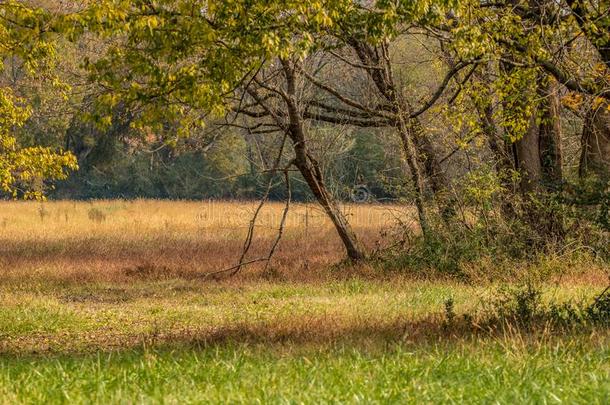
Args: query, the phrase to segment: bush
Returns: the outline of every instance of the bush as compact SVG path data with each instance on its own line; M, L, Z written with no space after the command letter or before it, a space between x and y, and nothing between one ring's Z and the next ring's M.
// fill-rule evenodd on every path
M508 200L497 200L493 205L489 202L466 206L460 201L455 201L455 214L449 218L441 213L430 213L430 229L425 236L409 227L397 228L400 242L392 247L380 252L375 256L383 269L394 271L406 271L422 275L446 276L466 279L474 275L481 276L491 279L508 276L510 272L524 268L530 269L538 267L546 271L546 263L560 257L562 262L586 260L588 265L594 262L606 262L610 260L609 232L582 210L577 210L563 202L564 195L554 194L540 194L536 196L513 196ZM596 211L598 219L600 214Z
M480 324L491 328L507 324L525 329L540 326L570 327L600 324L606 325L610 323L610 296L608 288L591 303L583 302L546 303L542 298L542 291L528 282L525 286L512 288L502 288L496 292L490 301L483 305L483 310L478 314L470 314L469 318L478 318Z
M591 306L587 308L587 315L589 319L594 321L601 322L606 322L606 323L610 321L610 285L595 301Z
M378 254L379 261L385 270L402 271L407 270L414 273L430 275L442 275L464 279L469 277L471 268L482 265L487 270L494 272L488 276L497 275L503 264L514 264L521 261L534 262L545 250L533 230L522 222L517 220L506 220L497 214L484 217L461 220L454 218L445 221L439 217L432 221L432 225L427 235L416 234L410 229L405 230L400 244ZM489 268L489 264L494 265L493 269Z

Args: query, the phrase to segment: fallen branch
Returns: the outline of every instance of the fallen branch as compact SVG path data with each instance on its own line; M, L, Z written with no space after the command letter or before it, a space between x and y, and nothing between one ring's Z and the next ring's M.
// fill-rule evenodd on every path
M229 272L232 277L241 271L243 267L252 264L262 262L266 262L265 271L267 271L270 262L273 257L281 239L285 228L285 224L290 206L291 200L291 191L289 174L292 161L282 170L286 182L287 192L287 199L278 231L278 234L270 250L269 254L265 257L249 260L245 259L251 247L254 236L254 231L256 226L256 222L261 211L268 199L273 182L273 177L271 177L268 183L264 194L258 205L250 222L246 238L238 264L234 266L213 272L204 274L206 278L212 277ZM270 171L274 172L278 171L277 167L280 162L286 140L285 136L273 169Z

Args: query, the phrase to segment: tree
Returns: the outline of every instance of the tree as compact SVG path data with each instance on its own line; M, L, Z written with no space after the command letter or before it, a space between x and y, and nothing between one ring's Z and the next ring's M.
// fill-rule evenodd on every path
M108 0L92 3L79 13L41 13L34 21L46 32L55 31L72 40L91 33L104 39L103 51L83 58L92 83L102 90L91 111L98 124L73 125L69 139L75 140L86 131L102 141L117 128L117 110L129 116L120 131L127 144L140 145L133 137L151 133L161 143L185 145L185 138L207 127L221 126L245 133L244 171L257 178L257 160L266 179L296 170L334 224L352 260L364 258L364 251L340 208L329 181L327 168L318 149L317 130L349 127L393 131L401 145L421 226L425 234L433 225L428 189L443 212L451 212L452 199L446 197L461 177L493 164L507 199L536 202L562 189L567 170L563 162L562 96L576 92L598 109L585 123L585 128L603 132L603 104L608 98L605 34L604 10L593 3L513 0L489 3L476 0L380 1L283 1ZM415 88L409 80L413 65L402 62L415 52L415 40L428 48L427 77ZM597 134L590 130L583 137L583 168L605 165ZM581 62L590 54L597 55L595 65ZM451 165L456 169L449 177L444 170ZM541 216L533 211L532 224ZM76 148L86 154L88 145ZM483 162L491 153L495 161ZM262 186L266 199L271 193ZM443 125L441 132L432 123ZM169 156L158 158L170 163Z
M105 100L110 110L120 101L140 108L143 120L156 123L181 117L186 125L199 123L202 112L230 110L257 118L272 117L277 127L292 140L294 163L336 227L352 260L359 260L364 256L355 236L327 189L319 165L307 148L304 120L314 120L363 126L391 126L397 129L413 181L420 223L425 234L429 228L424 198L424 179L421 166L425 167L435 191L440 194L447 188L434 147L424 132L418 117L438 99L437 93L421 108L416 109L399 88L393 76L387 41L402 26L416 21L443 20L443 12L450 3L439 1L414 3L360 2L345 1L300 3L288 1L247 2L243 1L209 2L203 8L189 0L176 2L160 1L105 2L91 8L85 18L86 26L109 32L119 31L122 36L107 56L90 64L94 77L111 91ZM328 32L353 50L359 60L358 65L377 89L382 103L372 108L345 97L307 72L301 60L313 51L329 48ZM304 77L320 90L332 95L345 106L337 108L313 100L301 104L296 83ZM259 77L269 63L278 62L283 66L275 72L283 78L282 84L268 89ZM239 89L264 111L253 112L242 108L243 97L230 99ZM448 80L472 62L461 62L448 73ZM265 104L272 98L279 99L284 107L276 109ZM323 112L334 112L334 117Z
M259 110L253 111L239 106L235 107L237 113L261 117L268 117L276 127L288 136L292 144L293 158L290 162L289 166L294 164L308 185L312 193L333 223L346 249L349 258L354 261L359 261L365 258L364 250L346 218L340 209L336 200L327 186L321 165L312 152L310 146L310 138L306 121L308 117L307 106L307 99L303 99L302 95L306 90L303 86L302 63L296 58L277 60L277 68L263 74L261 79L257 74L245 90ZM273 170L279 170L276 164ZM265 76L272 79L265 81Z
M579 169L579 174L583 177L590 173L594 173L602 179L608 179L610 175L610 105L606 102L598 98L589 103L593 104L588 107L583 126L582 141L582 150Z
M220 113L236 108L231 96L240 88L253 98L266 97L250 87L269 60L277 56L281 62L285 82L284 91L276 90L285 103L285 111L280 114L269 108L266 112L292 142L294 155L293 163L301 173L316 198L334 223L351 259L356 261L364 258L364 251L326 186L318 163L308 151L306 131L296 99L296 66L293 62L294 56L305 53L313 44L312 33L328 28L340 13L353 6L350 1L328 2L267 1L263 2L229 1L211 1L201 8L199 1L184 0L180 1L160 1L104 2L89 9L82 19L85 27L103 32L121 32L122 36L117 46L112 47L105 58L91 62L90 69L103 86L112 90L104 100L110 112L119 102L140 109L140 120L155 123L181 121L184 129L200 124L203 116L210 113ZM263 99L257 99L258 105L265 106ZM276 162L272 170L280 170Z
M510 21L514 24L505 24L501 27L495 25L493 29L503 37L496 36L497 42L508 56L523 68L536 69L539 86L537 93L542 101L537 115L541 122L537 131L526 131L524 139L516 144L518 153L519 144L532 143L531 147L524 148L524 152L537 146L540 152L535 161L529 159L532 178L530 185L536 185L539 180L555 189L562 179L560 141L561 134L559 93L569 91L578 93L581 99L588 99L583 128L582 145L581 174L585 174L589 167L598 172L608 170L607 161L601 157L610 137L610 133L604 130L606 116L604 108L609 97L610 37L610 5L601 2L584 0L569 0L565 2L541 1L532 2L502 2L493 4L502 22ZM527 27L516 33L511 27Z
M610 173L610 103L600 97L595 97L589 103L583 127L582 144L582 151L580 169L581 177L589 172L593 172L602 177L608 177ZM603 64L596 69L600 73L597 79L598 83L605 84L606 88L599 93L608 94L608 83L610 76L610 5L603 2L579 0L565 0L574 19L589 43L597 52L597 59Z
M16 96L11 88L3 86L0 90L0 190L14 198L21 196L25 198L43 198L45 181L63 179L67 177L68 170L77 168L76 160L70 153L54 150L48 147L34 146L24 147L15 134L16 129L24 125L31 113L31 109L27 104L27 100ZM48 68L54 57L54 47L45 33L49 23L48 16L41 10L34 10L19 2L10 0L0 3L0 72L3 68L3 61L7 58L19 58L27 74L34 75Z

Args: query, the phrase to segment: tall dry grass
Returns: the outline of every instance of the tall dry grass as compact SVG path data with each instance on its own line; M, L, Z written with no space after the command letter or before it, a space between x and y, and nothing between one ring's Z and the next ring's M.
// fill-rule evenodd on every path
M179 276L184 277L195 277L234 265L239 256L248 227L257 203L216 201L184 202L139 200L135 201L55 202L0 202L0 256L1 278L8 279L36 278L43 280L91 281L118 281L135 277L158 278ZM293 204L287 219L284 235L273 262L273 267L280 272L293 273L315 272L343 258L344 250L331 224L317 205ZM379 234L399 221L411 221L413 212L409 207L364 205L345 205L343 209L360 238L369 249L382 242ZM284 207L282 203L268 203L260 213L255 230L255 240L250 256L254 258L265 256L277 232ZM254 265L247 271L254 272L261 267Z

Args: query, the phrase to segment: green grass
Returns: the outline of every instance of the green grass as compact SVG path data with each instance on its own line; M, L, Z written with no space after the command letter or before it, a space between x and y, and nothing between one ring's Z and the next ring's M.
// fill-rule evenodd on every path
M610 349L606 347L589 348L585 338L566 342L522 346L494 341L467 341L418 346L394 344L379 348L361 348L350 346L332 346L320 348L296 348L288 346L265 347L244 345L200 348L146 349L119 353L33 358L9 358L2 361L0 368L0 394L7 403L135 403L197 403L206 402L227 403L475 403L607 403L610 399Z
M138 281L130 284L29 284L0 286L0 398L3 403L311 403L584 403L608 403L610 399L610 331L604 328L559 333L541 328L534 332L507 330L500 334L467 333L442 327L444 300L453 297L457 315L474 309L494 291L495 286L475 287L455 283L414 281L406 279L374 280L354 278L340 281L302 283L241 281L210 283L175 280L159 282ZM600 287L584 283L569 287L546 287L545 299L570 300L590 300Z

